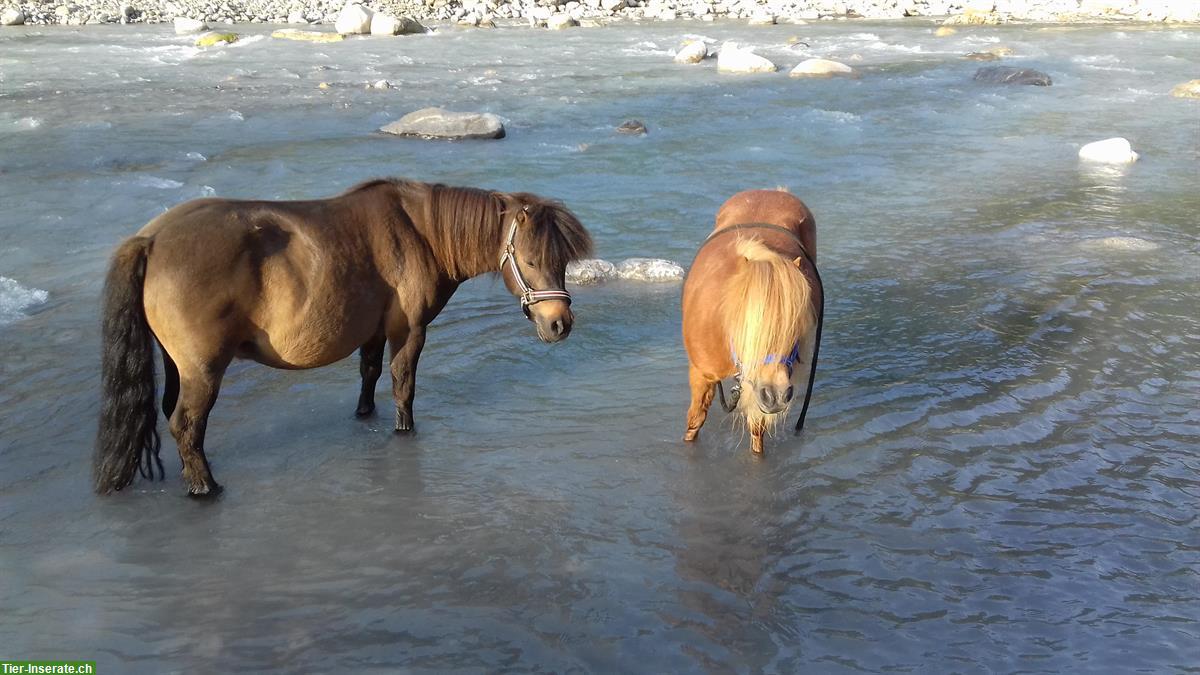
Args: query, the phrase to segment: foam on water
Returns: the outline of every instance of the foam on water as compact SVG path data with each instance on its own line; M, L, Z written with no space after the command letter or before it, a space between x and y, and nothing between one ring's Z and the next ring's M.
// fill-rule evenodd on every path
M615 264L601 259L586 259L568 264L566 271L566 278L569 282L580 285L596 284L614 278L632 281L657 283L681 280L685 274L683 267L673 261L657 258L629 258Z
M27 316L27 310L31 309L46 302L48 295L47 291L23 286L15 280L4 276L0 276L0 325L9 324Z

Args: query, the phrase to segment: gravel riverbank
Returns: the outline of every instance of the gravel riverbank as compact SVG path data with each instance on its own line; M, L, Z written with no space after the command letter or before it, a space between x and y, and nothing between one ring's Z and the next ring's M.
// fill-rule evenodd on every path
M949 24L993 24L1011 22L1200 22L1200 3L1195 0L366 0L365 7L396 16L407 16L425 22L447 22L490 27L495 21L516 20L554 27L587 26L614 20L690 20L742 19L765 24L851 18L890 19L916 16L945 18ZM44 24L158 23L184 17L210 22L245 23L333 24L346 0L27 0L23 2L0 0L0 22L5 25Z

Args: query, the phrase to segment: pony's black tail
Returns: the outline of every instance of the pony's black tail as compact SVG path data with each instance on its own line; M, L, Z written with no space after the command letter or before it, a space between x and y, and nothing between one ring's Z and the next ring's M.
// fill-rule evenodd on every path
M160 441L157 429L157 408L155 400L155 373L153 361L153 335L145 317L143 295L147 257L153 240L143 237L131 237L118 248L111 261L104 288L102 328L102 401L93 468L94 487L97 493L104 494L119 490L131 484L139 469L144 477L153 478L156 464L161 477L163 471L159 455Z

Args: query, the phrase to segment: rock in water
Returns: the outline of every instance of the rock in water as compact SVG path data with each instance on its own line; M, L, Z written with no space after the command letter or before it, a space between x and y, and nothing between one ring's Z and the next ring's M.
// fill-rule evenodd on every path
M566 280L579 285L587 285L599 283L613 277L615 273L615 266L610 262L599 259L585 259L569 263L566 268Z
M394 17L388 14L381 12L377 12L372 15L370 23L370 35L394 36L398 33L400 26L399 21Z
M706 44L702 41L698 40L694 40L685 43L681 46L674 57L675 63L688 64L699 63L706 58L708 54Z
M750 50L739 48L735 43L727 42L720 49L717 60L719 72L734 73L757 73L774 72L778 69L771 61L755 54Z
M221 44L229 44L237 41L239 36L234 33L228 32L213 31L200 35L196 40L194 44L199 47L209 47Z
M553 30L559 30L568 28L578 26L578 22L568 14L554 14L546 20L547 28Z
M953 35L957 33L957 31L955 28L948 26L940 26L935 30L934 35L937 37L945 37Z
M623 261L616 267L617 275L622 279L642 281L672 281L681 280L684 276L684 268L669 260L645 258L631 258Z
M827 77L837 75L850 75L854 72L851 67L836 61L815 58L803 61L790 71L789 76L794 77Z
M173 21L174 30L177 35L181 35L195 33L199 33L209 29L208 25L203 21L184 17L176 17Z
M407 114L399 120L382 127L379 131L396 135L435 139L499 139L505 137L505 130L500 118L490 113L469 113L452 112L434 107L420 110Z
M976 61L989 61L998 60L1000 57L989 52L973 52L966 54L964 58Z
M973 78L976 81L992 84L1002 84L1048 86L1052 84L1050 76L1043 72L1027 68L1018 68L1007 66L987 66L977 70Z
M333 32L309 31L294 29L280 29L271 33L271 38L302 41L321 42L333 42L345 40L343 35Z
M365 34L371 31L372 10L366 8L356 3L347 3L340 12L335 23L335 29L340 34Z
M639 120L627 120L615 129L620 133L635 135L643 135L647 133L647 127Z
M1079 149L1079 158L1083 160L1113 164L1126 164L1134 162L1138 159L1138 154L1132 150L1131 144L1126 138L1118 137L1087 144Z
M0 25L8 26L23 25L26 17L20 9L14 8L7 8L0 15Z
M1172 97L1200 99L1200 79L1195 79L1178 85L1173 88L1170 93Z

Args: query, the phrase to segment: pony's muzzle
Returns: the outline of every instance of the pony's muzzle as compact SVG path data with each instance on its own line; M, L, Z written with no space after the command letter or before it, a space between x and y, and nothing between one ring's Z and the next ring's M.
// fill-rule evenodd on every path
M573 325L573 314L566 302L548 301L531 306L530 318L536 325L539 338L545 342L552 343L566 339L570 333Z
M793 387L790 385L783 389L769 385L758 387L756 393L759 407L762 412L766 414L776 414L785 410L792 399L794 392Z

